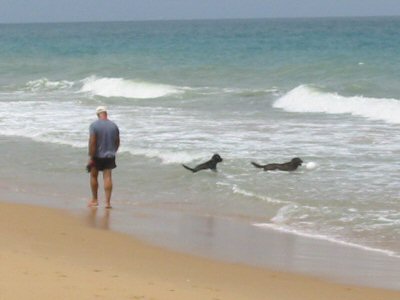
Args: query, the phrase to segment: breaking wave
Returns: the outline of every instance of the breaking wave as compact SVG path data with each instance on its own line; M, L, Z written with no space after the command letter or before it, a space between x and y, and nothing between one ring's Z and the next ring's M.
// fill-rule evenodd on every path
M26 83L26 85L25 89L32 92L45 91L50 91L63 89L67 89L71 88L74 84L74 82L68 81L67 80L55 81L48 80L47 78L41 78L39 79L30 81Z
M92 76L82 80L83 85L80 91L103 97L120 97L136 99L147 99L158 98L183 93L184 88L182 88L170 85L153 83L130 80L119 78L99 78Z
M343 114L350 114L354 116L362 117L374 120L378 120L394 124L400 124L400 102L398 99L378 98L372 98L360 96L347 97L339 95L335 93L328 93L306 85L300 85L287 93L276 101L273 105L276 109L277 107L289 112L312 113Z

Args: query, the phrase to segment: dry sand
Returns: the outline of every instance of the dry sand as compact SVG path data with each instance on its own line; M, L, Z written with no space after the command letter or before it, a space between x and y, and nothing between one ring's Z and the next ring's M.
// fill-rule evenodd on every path
M311 300L318 299L325 300L368 299L383 300L400 299L400 292L342 285L300 275L277 272L234 264L224 263L173 252L144 243L124 234L92 228L84 225L81 219L70 215L62 211L39 207L0 203L0 300L25 299L153 299L171 299L232 300L239 299L254 300L261 299L281 300L298 299Z

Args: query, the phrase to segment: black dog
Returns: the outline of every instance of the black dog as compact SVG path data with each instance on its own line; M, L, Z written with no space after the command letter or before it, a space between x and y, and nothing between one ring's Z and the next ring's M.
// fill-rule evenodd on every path
M255 166L257 168L263 168L265 172L266 171L275 170L288 171L292 171L296 170L299 166L301 166L303 162L300 158L296 157L297 158L293 158L290 162L282 163L283 164L273 163L264 165L260 165L254 162L251 162L251 164Z
M217 163L222 162L223 160L220 156L219 154L214 154L210 160L204 163L198 165L194 168L191 168L183 164L182 166L187 169L193 172L193 173L197 172L201 170L211 169L213 171L217 171Z

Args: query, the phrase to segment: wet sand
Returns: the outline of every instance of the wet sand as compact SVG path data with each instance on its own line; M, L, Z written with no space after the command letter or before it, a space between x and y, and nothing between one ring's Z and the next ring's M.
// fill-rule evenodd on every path
M130 236L108 230L102 230L88 226L79 218L63 211L27 205L19 205L0 202L0 299L165 299L278 299L286 300L293 299L364 299L388 300L400 298L400 292L333 283L317 278L218 261L175 252L147 244ZM98 208L103 215L104 208Z

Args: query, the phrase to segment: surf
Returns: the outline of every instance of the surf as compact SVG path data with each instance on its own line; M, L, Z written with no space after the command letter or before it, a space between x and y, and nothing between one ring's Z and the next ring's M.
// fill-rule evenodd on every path
M74 84L75 83L67 80L60 80L58 81L54 80L50 80L44 77L39 79L28 81L25 86L24 90L30 92L51 91L62 90L71 88Z
M113 97L119 97L137 99L151 99L174 95L182 93L184 89L179 87L165 84L154 83L142 81L138 81L121 78L115 78L105 77L99 78L95 76L91 76L82 80L82 87L80 92L88 93L94 96L100 96L108 98Z
M335 93L325 92L317 88L306 85L300 85L287 93L274 102L273 107L282 109L289 112L302 113L315 113L338 114L348 114L354 116L361 117L377 121L383 121L392 124L400 124L400 100L396 99L382 98L375 98L360 96L345 97Z

